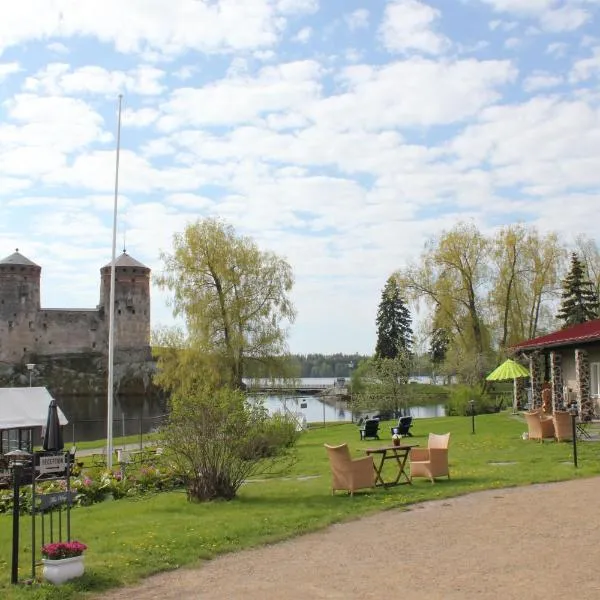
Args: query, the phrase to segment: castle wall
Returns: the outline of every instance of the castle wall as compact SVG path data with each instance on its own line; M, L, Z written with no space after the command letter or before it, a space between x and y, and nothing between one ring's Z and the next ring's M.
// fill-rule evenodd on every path
M16 364L34 361L35 355L47 357L82 353L108 355L108 341L111 268L107 266L101 269L100 302L97 309L40 309L40 281L41 269L38 265L6 261L0 264L0 363ZM150 270L124 254L125 264L116 266L115 305L115 351L128 354L120 358L127 362L148 361L150 354Z
M37 314L34 349L35 353L41 355L47 355L83 352L106 352L108 341L107 328L103 313L98 310L43 309Z

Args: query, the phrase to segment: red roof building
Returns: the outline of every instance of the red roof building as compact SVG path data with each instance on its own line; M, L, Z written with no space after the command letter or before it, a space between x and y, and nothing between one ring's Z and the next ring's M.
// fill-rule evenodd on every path
M594 342L600 342L600 319L597 319L569 327L552 333L515 344L511 349L515 352L530 350L552 348L557 348L567 346L586 344Z
M581 418L587 420L600 415L600 319L576 325L516 344L510 348L511 353L524 355L529 361L531 395L531 408L542 407L542 391L545 386L551 391L551 411L560 410L576 403Z

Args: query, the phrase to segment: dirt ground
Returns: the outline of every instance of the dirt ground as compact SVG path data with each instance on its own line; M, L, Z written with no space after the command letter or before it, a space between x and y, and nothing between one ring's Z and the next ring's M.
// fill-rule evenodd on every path
M600 478L481 492L458 498L415 505L408 511L389 511L270 546L223 556L195 569L181 569L148 578L138 585L102 595L98 600L277 599L380 599L424 600L483 599L524 600L569 598L583 600L600 598ZM339 502L352 502L351 498L340 495Z

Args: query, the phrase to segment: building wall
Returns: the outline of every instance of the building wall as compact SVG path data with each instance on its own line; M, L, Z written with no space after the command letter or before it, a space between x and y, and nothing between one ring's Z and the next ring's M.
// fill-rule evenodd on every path
M562 356L563 380L565 385L568 385L574 389L576 379L575 360L575 352L576 346L560 349ZM600 362L600 344L587 344L579 346L588 353L589 363ZM570 382L572 382L572 387Z

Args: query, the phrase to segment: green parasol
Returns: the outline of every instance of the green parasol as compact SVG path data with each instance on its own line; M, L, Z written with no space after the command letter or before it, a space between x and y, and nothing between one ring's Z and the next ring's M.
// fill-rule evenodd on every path
M517 413L517 379L527 377L530 375L529 370L517 362L511 359L508 359L499 366L486 377L486 381L496 381L513 379L514 383L513 390L513 413Z
M508 359L499 366L486 377L486 380L491 381L495 381L506 380L524 377L529 377L530 373L524 366L511 359Z

